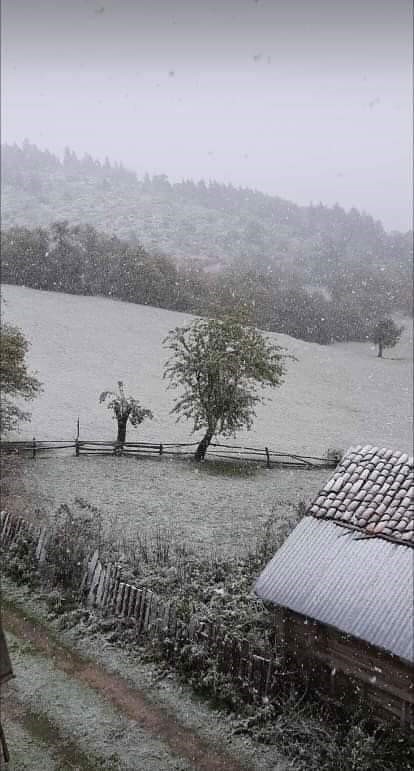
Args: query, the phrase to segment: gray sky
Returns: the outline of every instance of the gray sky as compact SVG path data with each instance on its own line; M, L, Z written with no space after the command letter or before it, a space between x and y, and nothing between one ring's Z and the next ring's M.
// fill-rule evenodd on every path
M60 154L66 144L79 153L120 160L139 173L165 173L174 180L188 177L210 179L253 187L304 204L317 201L362 209L383 221L385 228L406 230L412 226L412 23L411 0L159 0L2 0L2 141L21 142L25 137Z

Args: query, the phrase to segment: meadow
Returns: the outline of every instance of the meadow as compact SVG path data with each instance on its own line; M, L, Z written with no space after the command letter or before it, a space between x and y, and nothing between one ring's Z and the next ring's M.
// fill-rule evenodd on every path
M127 390L153 411L155 420L144 423L138 430L129 429L130 441L180 442L195 441L189 422L176 423L170 413L174 397L161 376L167 353L161 344L169 330L190 320L188 315L106 299L45 292L14 286L3 286L3 318L20 326L31 343L27 360L45 386L42 395L31 404L32 422L22 426L20 438L74 439L79 415L81 439L115 439L115 425L108 410L98 404L100 391L115 387L119 378L125 382ZM20 481L14 492L21 509L34 508L50 513L60 504L81 497L102 509L107 527L115 534L132 534L136 528L172 528L177 536L203 548L233 551L250 542L269 518L289 516L301 500L309 501L317 494L330 472L255 469L254 473L237 472L228 475L208 461L199 468L190 462L125 458L76 458L69 456L24 461ZM258 408L253 431L238 433L236 443L312 455L325 455L328 448L344 449L355 444L374 444L412 452L412 326L409 322L398 345L379 360L372 344L351 343L323 346L280 335L268 335L298 359L289 363L284 385L266 394L267 402Z

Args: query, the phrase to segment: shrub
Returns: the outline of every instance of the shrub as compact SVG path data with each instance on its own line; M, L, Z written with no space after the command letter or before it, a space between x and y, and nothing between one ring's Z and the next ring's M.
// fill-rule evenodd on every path
M345 713L332 707L323 706L311 700L309 696L301 697L292 689L289 695L255 708L250 717L247 710L237 722L235 733L248 735L262 743L278 746L284 755L295 763L294 768L300 771L331 771L334 767L339 771L398 771L403 768L413 768L414 744L411 738L405 735L394 726L386 727L369 721L366 708L362 712Z
M84 569L88 558L95 549L100 549L102 545L102 518L97 508L80 499L76 499L75 503L76 509L70 508L67 504L63 504L59 507L50 537L47 544L45 561L41 564L41 575L44 582L50 586L55 587L75 596L79 596Z
M14 581L19 584L28 583L32 585L37 582L38 578L36 552L37 539L29 532L25 532L21 530L7 550L4 548L0 549L1 564L5 575L7 575Z

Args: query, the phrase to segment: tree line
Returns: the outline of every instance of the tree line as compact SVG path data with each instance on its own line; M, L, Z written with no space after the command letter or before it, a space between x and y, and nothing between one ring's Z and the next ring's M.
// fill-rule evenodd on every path
M380 272L361 267L338 272L328 291L306 286L298 272L275 265L268 268L231 266L220 272L210 272L197 260L178 263L160 253L150 253L141 246L100 232L90 225L71 225L65 220L44 228L12 227L1 232L2 282L45 290L106 297L209 317L242 311L251 323L264 330L282 333L308 341L326 344L336 341L364 341L372 338L372 328L396 308L394 288Z
M412 233L385 232L380 222L354 208L346 211L338 205L330 207L322 205L299 206L276 196L211 180L170 182L166 175L145 176L141 179L132 171L106 159L103 163L89 155L79 156L67 147L62 159L26 141L21 145L2 145L2 214L4 226L47 227L55 220L68 220L71 224L89 222L99 230L108 230L135 246L142 244L146 250L157 249L175 259L201 259L213 266L231 268L236 274L254 270L261 274L285 272L294 273L302 286L310 286L338 294L359 289L367 274L376 278L375 293L389 299L393 307L407 314L412 310Z

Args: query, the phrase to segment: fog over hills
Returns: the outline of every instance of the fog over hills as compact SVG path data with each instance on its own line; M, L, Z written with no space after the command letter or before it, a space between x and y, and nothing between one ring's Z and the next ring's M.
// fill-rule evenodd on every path
M139 177L118 163L100 162L88 154L79 159L72 150L66 149L63 159L26 141L23 145L3 145L2 150L2 221L5 228L15 225L30 227L44 226L59 220L67 220L71 223L88 223L101 230L143 245L146 249L161 251L175 258L200 258L215 266L232 263L266 266L270 263L293 265L308 273L310 282L319 280L328 262L343 259L348 263L380 266L384 263L406 261L411 245L411 234L386 233L380 222L354 208L347 212L339 206L303 206L247 188L240 188L211 181L185 180L172 184L165 175Z
M412 314L412 233L386 233L380 223L354 209L346 213L341 207L302 206L252 190L210 182L188 180L172 184L165 175L137 177L135 173L107 160L102 163L87 155L80 159L68 148L62 159L26 141L21 145L3 146L2 180L3 228L1 236L3 281L39 289L114 297L122 300L211 316L242 308L260 328L322 343L370 339L374 325L392 313Z
M67 144L80 156L89 152L103 161L106 155L137 171L140 177L166 174L172 181L206 179L256 189L306 206L311 202L365 210L381 221L387 231L412 228L412 3L408 0L349 0L345 2L322 0L225 0L105 0L73 0L65 3L54 0L4 0L2 7L2 141L22 143L25 137L61 156ZM113 214L125 216L113 200ZM186 254L191 253L191 238L187 238ZM214 253L222 244L211 243ZM205 233L212 236L207 219Z

